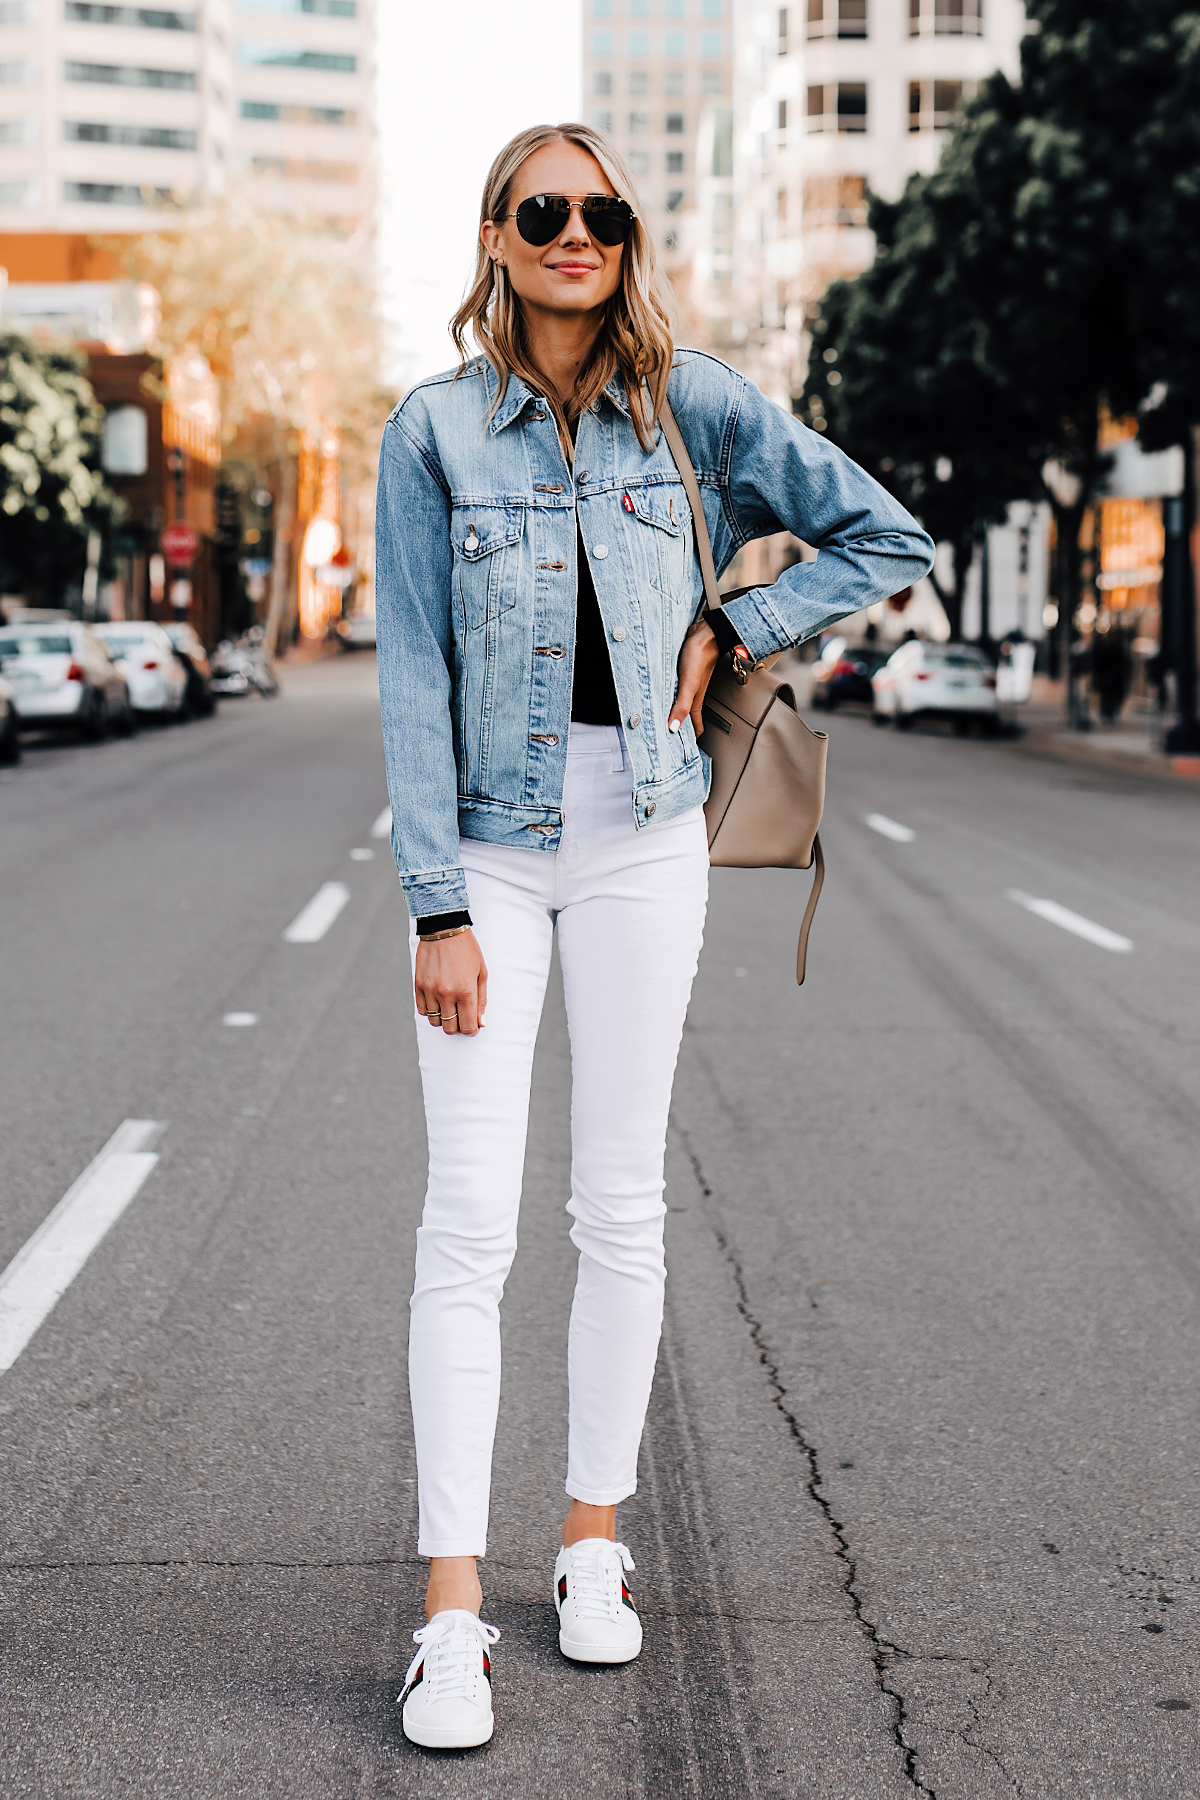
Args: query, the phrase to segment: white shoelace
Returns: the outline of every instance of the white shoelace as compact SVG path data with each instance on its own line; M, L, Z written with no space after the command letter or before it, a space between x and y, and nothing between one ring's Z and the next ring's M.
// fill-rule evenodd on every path
M615 1621L620 1619L622 1574L635 1568L631 1554L623 1543L605 1543L596 1547L573 1546L571 1552L572 1590L576 1610L580 1618L606 1618Z
M400 1700L404 1698L423 1664L427 1697L431 1704L441 1699L460 1699L475 1700L482 1667L481 1651L485 1653L499 1638L500 1630L463 1611L453 1611L437 1615L427 1625L413 1633L413 1641L420 1647L407 1672Z

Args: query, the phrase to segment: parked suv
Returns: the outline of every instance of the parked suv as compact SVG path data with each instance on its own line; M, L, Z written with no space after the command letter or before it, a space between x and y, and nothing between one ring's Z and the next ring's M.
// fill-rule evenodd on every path
M126 680L93 630L73 619L10 625L0 629L0 673L9 686L23 726L40 728L73 727L91 739L102 737L111 729L125 733L136 727Z

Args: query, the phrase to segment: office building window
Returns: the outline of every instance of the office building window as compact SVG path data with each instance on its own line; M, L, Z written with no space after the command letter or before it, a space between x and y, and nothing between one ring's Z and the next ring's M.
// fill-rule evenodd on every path
M293 46L243 41L239 46L239 61L248 65L334 72L355 73L357 66L356 55L303 50Z
M33 84L36 79L36 66L30 59L18 59L0 62L0 87L19 87Z
M807 92L807 115L806 124L808 132L865 132L868 127L866 83L842 83L809 85Z
M866 177L853 175L813 176L805 181L803 196L805 225L810 228L838 226L843 227L861 227L867 225Z
M947 129L953 121L953 116L964 100L975 91L975 83L969 82L942 80L909 82L909 132Z
M686 33L681 30L669 30L664 35L664 53L666 57L681 60L685 58L687 53L686 40Z
M649 93L649 72L645 69L630 70L629 87L630 97L643 97Z
M670 230L664 233L662 241L663 249L668 252L674 252L678 246L678 233L674 230Z
M63 186L63 198L65 202L107 205L142 206L169 200L172 196L172 189L165 187L145 187L134 184L64 181Z
M983 11L983 0L909 0L909 35L982 35L984 30Z
M682 135L685 129L685 115L680 112L671 112L666 115L665 126L667 134Z
M813 39L836 37L842 39L865 38L868 34L867 0L808 0L807 21L807 37Z
M668 191L666 198L666 210L672 213L676 212L685 199L685 191L681 189L673 189Z
M718 19L724 16L723 0L702 0L701 8L702 16L706 19Z
M649 0L629 0L629 13L631 17L645 18L649 16Z
M197 149L198 138L196 130L118 124L65 121L63 127L64 140L70 142L102 143L193 152Z
M681 151L667 151L665 158L665 166L667 174L683 174L685 167L685 153Z
M631 111L628 116L628 130L631 135L640 135L648 133L650 129L650 116L648 112L642 111Z
M242 100L240 104L241 119L307 125L322 125L338 127L356 126L358 122L357 110L350 108L317 107L309 105Z
M776 104L776 126L781 133L787 130L788 118L787 99L779 99Z
M778 188L776 195L776 219L781 222L786 222L788 211L788 197L786 188Z
M0 26L33 23L35 18L34 0L0 0Z
M638 30L628 33L628 55L632 58L647 58L650 54L650 34L646 31Z
M722 95L725 90L725 78L723 70L718 68L708 68L701 71L701 92L705 95Z
M611 135L613 131L613 112L603 109L593 112L592 122L595 129L604 133Z
M196 12L122 5L87 4L72 0L65 0L63 15L67 22L81 22L147 29L165 29L194 33L197 28Z
M703 59L710 61L719 61L724 55L724 38L721 32L706 31L701 34L701 55Z
M298 158L255 156L250 160L253 174L279 179L300 180L308 182L354 184L360 179L360 166L357 162L343 161L337 162Z
M663 12L666 17L673 18L684 17L686 12L685 0L664 0Z
M198 78L193 71L144 68L121 65L96 64L68 61L62 66L65 81L127 86L196 91Z
M246 12L318 15L353 18L357 15L356 0L239 0L240 10Z
M598 96L610 96L613 91L613 77L611 71L596 71L593 75L593 95Z
M34 202L34 186L31 180L0 180L0 207L23 207L32 206Z
M786 6L778 9L778 55L787 56L789 49L789 10Z
M0 119L0 145L15 146L32 143L34 139L34 120L28 118Z
M682 96L685 91L685 73L683 69L677 68L670 68L664 71L663 90L668 97Z
M600 58L612 58L613 52L614 33L607 30L593 31L591 41L593 55Z
M649 151L642 149L632 149L628 152L627 159L630 172L636 176L649 174L650 169L650 160Z
M593 0L592 12L595 17L607 18L613 16L613 0Z

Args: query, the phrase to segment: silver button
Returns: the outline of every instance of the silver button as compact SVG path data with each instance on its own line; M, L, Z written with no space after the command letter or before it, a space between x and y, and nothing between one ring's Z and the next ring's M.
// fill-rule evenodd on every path
M653 816L656 810L656 803L650 800L644 808L646 818Z
M641 719L640 713L632 713L627 720L629 728L635 729L640 725Z
M469 529L469 533L464 543L464 549L471 554L479 548L480 541L473 526Z
M618 625L614 627L611 634L614 641L619 643L624 641L627 635L626 630L623 626Z
M578 472L576 478L577 484L587 483L590 478L590 471L583 470Z
M597 559L602 559L606 558L609 552L607 544L599 543L593 546L593 553Z

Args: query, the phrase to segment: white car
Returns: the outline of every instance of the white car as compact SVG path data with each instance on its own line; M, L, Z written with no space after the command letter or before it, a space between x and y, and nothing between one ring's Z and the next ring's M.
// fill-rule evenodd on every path
M127 681L131 703L138 712L162 714L175 719L183 716L187 689L187 674L164 628L150 621L127 621L97 624L94 628Z
M898 729L906 729L919 717L949 718L957 732L964 734L974 723L982 733L996 730L998 711L995 670L985 654L976 647L963 644L940 644L911 640L901 645L872 678L874 723L882 725L890 719Z
M344 618L339 621L336 628L343 649L350 650L357 648L376 648L376 618L374 612L361 612Z
M110 729L125 733L135 728L127 681L91 628L69 618L13 624L0 629L0 672L8 687L23 726L39 728L74 727L91 739L104 737Z

